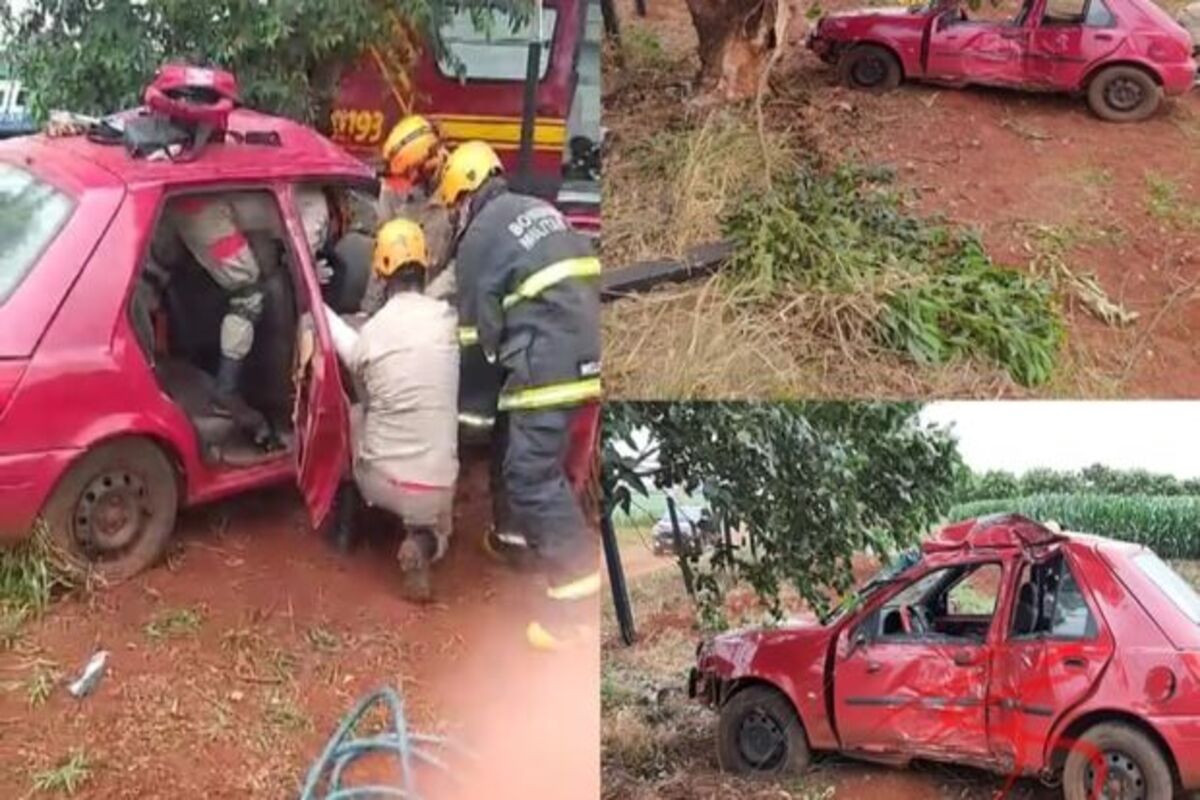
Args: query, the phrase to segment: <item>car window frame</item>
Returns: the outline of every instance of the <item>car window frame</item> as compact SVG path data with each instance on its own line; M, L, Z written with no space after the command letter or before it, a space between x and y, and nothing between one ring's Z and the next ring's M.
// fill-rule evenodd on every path
M1090 588L1082 578L1081 571L1077 569L1069 552L1065 549L1061 549L1041 560L1026 558L1019 563L1015 578L1011 606L1004 632L1004 642L1010 644L1047 643L1085 643L1098 641L1101 636L1101 618L1092 600ZM1047 563L1060 556L1078 588L1093 624L1093 635L1069 636L1057 635L1050 631L1014 637L1013 632L1022 577L1026 568L1038 564Z
M1001 604L1004 598L1005 568L1004 560L998 556L982 558L932 567L899 587L880 602L877 606L854 623L850 628L852 641L860 636L864 625L871 629L866 642L871 645L912 645L978 647L987 645L993 639ZM982 639L977 640L937 633L927 633L920 636L896 635L885 635L879 632L882 622L882 613L894 599L911 587L935 573L961 568L970 568L945 588L947 593L977 570L992 563L1001 569L1000 583L997 588L995 605Z

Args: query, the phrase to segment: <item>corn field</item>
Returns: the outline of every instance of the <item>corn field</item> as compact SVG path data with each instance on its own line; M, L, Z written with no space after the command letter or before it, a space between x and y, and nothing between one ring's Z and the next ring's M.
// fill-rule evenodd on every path
M1066 529L1094 534L1147 545L1163 558L1200 559L1200 496L1183 496L1043 494L1010 499L982 500L957 505L951 508L948 517L955 520L996 513L1018 513L1040 521L1055 521Z

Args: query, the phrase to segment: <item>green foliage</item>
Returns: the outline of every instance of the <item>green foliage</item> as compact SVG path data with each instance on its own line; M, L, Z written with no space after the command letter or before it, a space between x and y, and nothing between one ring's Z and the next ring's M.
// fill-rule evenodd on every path
M788 585L820 612L828 608L830 593L844 594L852 585L851 558L867 548L883 556L911 544L950 504L961 463L953 439L942 429L921 424L913 404L769 403L608 403L605 410L605 486L610 507L629 509L635 495L645 495L651 482L694 492L701 489L717 520L750 536L752 551L719 543L711 556L690 558L702 600L715 601L723 592L716 573L735 569L777 613L781 589Z
M1019 476L1003 471L989 471L979 474L968 473L960 485L957 495L959 502L1015 498L1038 494L1069 494L1144 495L1167 496L1200 495L1200 479L1180 480L1169 474L1153 473L1143 469L1119 470L1096 463L1080 471L1033 469Z
M203 611L199 608L178 608L162 610L156 613L146 625L144 631L147 637L155 641L184 637L196 634L202 626L204 619Z
M13 546L0 549L0 652L11 648L19 640L24 622L44 611L58 592L71 588L75 582L75 577L56 554L44 525L38 525L29 538Z
M1163 497L1143 495L1065 494L1045 494L1018 498L985 500L957 505L950 509L949 518L958 520L987 514L1015 512L1042 521L1055 521L1065 528L1146 545L1162 557L1192 559L1200 558L1200 496Z
M323 123L340 71L372 46L387 48L393 39L393 20L401 19L440 49L439 26L456 10L466 8L483 21L482 9L498 4L489 0L259 0L35 0L21 13L4 15L15 67L31 91L34 117L44 119L50 109L61 108L98 115L138 104L141 91L159 65L172 59L230 68L238 76L246 104L306 121ZM518 3L512 7L519 12L528 4Z
M1045 281L993 264L974 234L913 216L902 209L899 196L886 187L893 176L884 171L843 166L827 174L804 168L769 191L748 194L725 219L725 232L736 248L726 273L739 288L758 298L778 297L796 289L838 293L857 300L874 320L874 335L879 342L922 363L943 363L956 358L978 356L998 362L1022 385L1039 385L1050 378L1064 334L1052 287Z

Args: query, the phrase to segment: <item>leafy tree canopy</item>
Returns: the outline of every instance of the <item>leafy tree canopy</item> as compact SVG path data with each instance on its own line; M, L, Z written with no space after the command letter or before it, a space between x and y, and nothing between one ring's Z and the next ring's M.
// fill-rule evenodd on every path
M753 537L755 552L720 544L709 559L692 558L698 587L709 600L721 594L717 572L734 567L778 614L781 588L790 586L819 612L828 609L831 592L842 595L852 587L852 556L868 548L882 557L913 544L942 514L951 503L962 466L954 441L946 430L919 422L914 404L794 403L609 403L605 412L605 490L610 506L628 509L635 494L645 494L652 485L702 491L717 518Z
M529 0L501 3L491 0L36 0L18 13L0 0L9 57L30 89L34 116L44 120L49 110L60 108L96 115L137 105L143 88L160 64L174 59L229 69L238 76L247 105L308 121L324 121L340 71L373 46L385 48L394 43L397 22L401 22L440 49L440 25L459 10L468 9L482 26L490 19L485 10L500 6L516 17L528 12Z

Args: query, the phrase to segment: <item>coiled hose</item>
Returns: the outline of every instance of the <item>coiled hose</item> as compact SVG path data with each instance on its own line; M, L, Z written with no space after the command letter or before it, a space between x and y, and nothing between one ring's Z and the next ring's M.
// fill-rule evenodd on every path
M444 737L415 733L408 729L400 694L394 688L385 686L363 697L341 722L319 758L309 770L300 798L306 800L351 800L355 798L402 798L406 800L419 800L413 767L417 764L427 764L450 774L450 767L430 750L452 746ZM373 785L342 787L341 783L344 771L358 758L372 753L391 753L399 760L401 767L401 786ZM354 738L356 724L376 705L386 705L390 711L390 725L388 730L370 737Z

